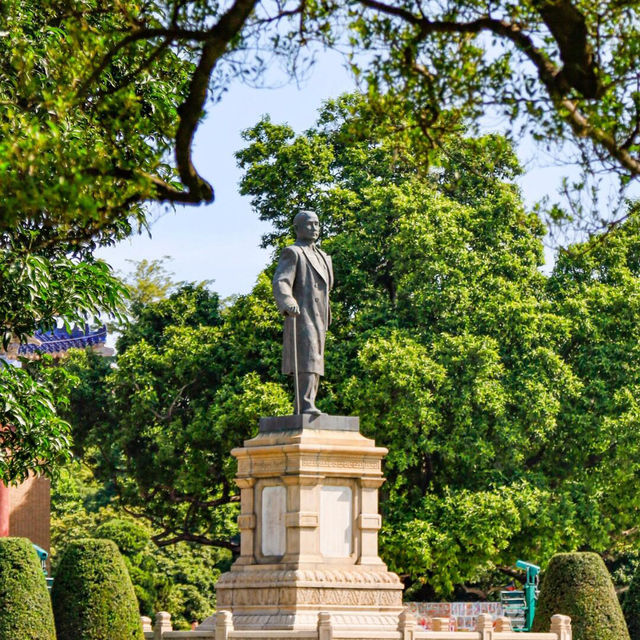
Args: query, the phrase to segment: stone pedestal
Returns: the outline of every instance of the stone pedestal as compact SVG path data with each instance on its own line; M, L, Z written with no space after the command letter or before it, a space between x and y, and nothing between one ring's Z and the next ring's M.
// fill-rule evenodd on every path
M330 612L333 625L354 630L374 629L396 631L402 607L402 584L396 575L389 572L378 555L378 533L381 523L378 507L378 490L382 483L381 461L387 451L359 433L359 420L353 417L296 415L261 419L259 436L245 442L244 447L231 451L238 461L237 483L241 490L241 513L238 522L241 533L241 553L229 572L222 575L216 586L218 610L232 611L235 629L282 629L306 630L317 629L319 612Z

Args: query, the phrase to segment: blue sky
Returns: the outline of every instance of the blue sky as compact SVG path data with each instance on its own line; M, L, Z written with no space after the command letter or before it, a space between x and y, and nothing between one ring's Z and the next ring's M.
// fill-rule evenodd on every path
M301 85L291 82L278 88L252 88L238 83L232 86L217 104L208 106L208 116L196 132L194 152L196 164L201 174L211 181L215 189L216 199L212 205L196 207L177 207L175 211L160 216L151 228L151 237L145 232L111 247L100 250L98 255L124 274L132 269L127 260L156 259L167 255L173 257L168 266L178 280L192 281L213 280L212 288L224 297L249 292L261 270L269 259L268 252L259 247L261 235L268 229L252 211L248 199L238 195L239 172L233 154L242 146L241 131L255 124L263 114L269 114L274 122L287 123L299 132L311 126L323 101L356 88L352 76L343 65L342 57L335 53L320 53L316 66ZM521 183L526 202L530 205L545 194L554 195L559 178L557 168L543 165L553 163L538 150L526 143L520 149L521 158L528 170ZM483 126L488 129L503 129L506 124L498 119L487 119Z

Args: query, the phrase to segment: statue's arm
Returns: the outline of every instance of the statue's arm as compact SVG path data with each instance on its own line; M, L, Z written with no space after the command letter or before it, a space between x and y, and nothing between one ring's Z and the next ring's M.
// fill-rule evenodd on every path
M296 274L298 258L297 252L291 247L286 247L282 253L275 272L273 280L273 291L277 306L282 313L286 313L293 307L298 307L297 302L293 296L293 286Z

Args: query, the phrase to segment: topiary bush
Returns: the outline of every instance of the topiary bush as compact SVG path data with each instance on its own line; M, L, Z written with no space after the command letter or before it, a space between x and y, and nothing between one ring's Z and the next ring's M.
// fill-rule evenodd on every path
M631 640L640 640L640 567L635 573L628 589L625 595L622 607Z
M144 640L137 604L132 584L123 559L116 545L111 540L95 539L80 539L69 544L58 566L52 592L53 607L56 629L59 640Z
M627 628L608 570L599 555L592 553L560 553L553 557L543 577L532 630L538 632L549 631L551 615L562 614L571 616L573 631L573 640L630 640Z
M55 640L56 636L50 598L47 589L40 561L30 541L25 538L0 538L0 640Z

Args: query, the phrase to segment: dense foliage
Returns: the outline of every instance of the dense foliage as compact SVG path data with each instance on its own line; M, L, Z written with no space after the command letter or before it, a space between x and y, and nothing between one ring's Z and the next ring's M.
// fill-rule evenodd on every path
M55 640L56 636L50 599L40 562L30 541L25 538L0 538L0 640Z
M135 222L144 226L147 213L142 205L153 181L149 172L171 179L173 172L167 168L164 158L191 67L189 61L170 50L147 61L151 46L133 46L86 90L82 88L93 58L110 48L109 36L130 24L131 13L118 3L16 2L3 2L0 11L5 33L0 42L0 98L3 106L0 128L3 203L0 212L0 314L1 347L14 356L19 344L28 340L36 329L48 330L62 321L67 325L101 322L121 309L124 290L105 263L93 258L93 249L129 235ZM68 430L55 413L48 383L41 373L23 371L0 364L0 423L6 425L0 436L0 481L19 482L30 471L47 473L69 454Z
M610 576L604 563L598 555L593 553L568 553L555 555L551 560L542 580L532 631L537 632L548 631L551 617L556 614L569 615L572 620L572 631L574 640L629 640L629 635L625 622Z
M525 212L513 180L520 168L507 143L499 137L442 139L443 154L427 168L422 161L425 147L403 127L403 112L379 112L355 97L327 104L316 127L300 136L265 119L245 134L249 144L238 156L246 174L241 186L260 215L276 228L264 243L277 248L285 240L294 208L313 207L324 221L325 247L334 258L337 285L332 298L335 312L328 355L328 392L321 405L332 413L359 413L364 431L391 450L385 465L383 552L393 569L420 582L426 580L439 594L449 593L455 584L484 580L485 574L522 556L544 564L556 551L588 548L613 552L624 531L633 535L638 509L634 480L637 467L637 423L632 416L640 370L637 354L640 233L636 222L621 227L609 243L574 246L560 257L550 277L541 274L543 229L537 216Z
M144 640L133 587L124 562L114 542L100 539L85 539L71 542L66 549L57 569L51 595L57 633L60 638L82 638L86 640Z
M455 0L437 3L409 0L387 3L378 0L261 2L257 0L155 0L151 2L26 3L15 0L3 3L2 18L9 34L2 44L3 78L0 88L7 115L0 135L7 171L4 193L8 203L0 216L0 230L31 214L61 224L59 231L83 235L125 223L128 211L144 220L143 200L197 203L213 200L213 188L192 163L192 142L209 93L219 99L235 77L259 84L278 61L293 75L308 67L319 44L345 51L357 78L362 78L373 99L385 94L406 103L413 113L412 124L435 148L438 139L467 119L480 119L489 108L504 114L513 122L522 123L544 144L570 139L578 145L571 157L596 170L603 163L629 181L640 173L637 83L637 7L611 0L593 4L571 0L484 1Z
M119 315L126 290L104 262L93 259L90 250L78 250L73 258L66 254L72 249L69 243L53 248L31 248L30 243L40 241L40 231L29 232L4 234L7 245L0 240L0 330L2 336L2 347L8 348L11 356L16 357L19 343L26 342L36 329L50 330L62 321L68 327L102 320L107 315ZM18 369L0 360L0 424L5 425L0 431L0 481L7 483L24 479L29 472L49 473L54 466L67 457L69 452L68 425L58 417L52 392L53 382L45 361Z
M391 449L384 468L382 556L423 597L442 597L463 586L483 593L506 578L494 575L521 557L543 564L557 551L589 548L617 557L619 544L634 545L638 507L634 481L639 459L635 400L640 379L640 360L637 356L640 234L634 220L613 231L608 243L576 246L561 256L550 276L542 274L544 228L536 215L526 212L513 181L520 169L508 142L499 136L442 138L442 153L435 157L404 123L404 111L381 112L359 97L346 97L325 106L315 128L300 135L265 118L246 134L247 147L237 155L245 173L241 188L274 231L263 241L276 252L290 240L290 222L297 208L313 208L321 215L325 248L333 257L337 283L332 299L334 321L327 344L327 378L323 381L318 405L330 414L360 414L363 432ZM257 417L290 410L289 382L280 375L281 324L270 291L270 266L251 293L222 304L203 287L182 286L166 299L139 305L121 339L116 370L77 353L68 367L83 381L72 397L72 412L79 452L87 451L98 477L111 480L124 504L152 521L158 544L189 539L235 549L233 469L228 453L255 430Z
M390 93L412 109L415 125L434 146L464 118L479 119L488 114L502 113L520 130L529 131L545 150L555 152L560 162L569 157L593 174L601 168L620 177L622 185L637 180L640 173L638 78L638 5L608 1L595 4L573 0L537 0L488 2L481 0L452 0L436 3L411 0L388 2L377 0L354 0L347 3L331 1L312 5L309 30L326 41L350 39L353 65L373 96ZM607 221L625 219L622 211L605 212L603 206L593 211L592 227L605 228ZM573 229L583 222L579 198L570 211ZM563 140L573 143L561 148Z

